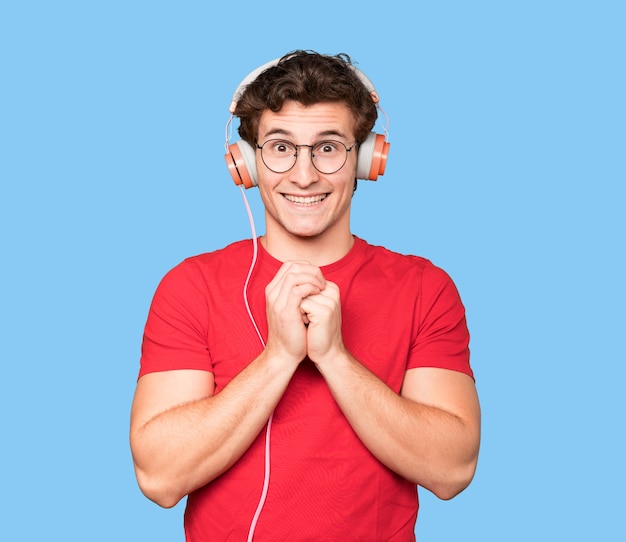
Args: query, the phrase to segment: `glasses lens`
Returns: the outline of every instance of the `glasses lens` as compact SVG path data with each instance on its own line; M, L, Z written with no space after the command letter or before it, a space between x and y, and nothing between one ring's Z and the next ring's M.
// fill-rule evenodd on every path
M261 156L264 163L269 169L277 173L282 173L287 171L292 168L296 160L297 150L296 145L288 141L275 139L266 141L261 148Z
M338 141L331 140L327 140L315 144L312 150L312 157L314 166L322 173L328 174L333 173L342 168L346 161L347 157L347 150L344 144Z

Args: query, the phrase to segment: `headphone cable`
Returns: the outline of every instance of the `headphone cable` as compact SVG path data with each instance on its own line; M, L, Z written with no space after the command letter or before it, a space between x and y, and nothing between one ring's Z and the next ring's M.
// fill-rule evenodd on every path
M252 234L253 254L251 264L244 284L243 293L244 303L249 317L252 323L263 348L265 348L265 342L255 320L250 307L247 293L250 279L256 264L258 256L258 241L252 213L242 185L240 188L248 216ZM252 542L256 526L265 503L269 487L270 475L270 439L273 416L273 411L267 423L265 439L265 451L264 474L263 490L248 532L247 542Z

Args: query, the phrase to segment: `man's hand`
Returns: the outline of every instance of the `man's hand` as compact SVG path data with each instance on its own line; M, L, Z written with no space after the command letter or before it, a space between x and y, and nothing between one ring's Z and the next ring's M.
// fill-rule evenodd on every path
M281 267L276 275L266 288L266 306L268 325L268 338L265 350L272 355L284 359L291 360L298 363L304 359L307 354L307 326L310 320L310 316L302 306L303 301L311 296L317 296L324 290L327 284L319 268L303 261L287 261Z
M340 292L338 286L332 282L326 281L325 286L318 294L312 294L302 300L300 307L309 323L306 336L307 353L310 359L318 364L323 362L344 349L341 328L341 313Z

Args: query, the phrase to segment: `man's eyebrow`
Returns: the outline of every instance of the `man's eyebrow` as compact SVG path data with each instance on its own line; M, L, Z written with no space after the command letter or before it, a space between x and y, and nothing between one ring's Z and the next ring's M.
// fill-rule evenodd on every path
M342 138L347 139L347 136L342 132L338 130L333 129L331 130L327 130L319 133L317 134L321 137L336 136Z
M317 139L321 139L329 137L338 137L342 139L348 139L346 135L342 132L333 128L328 130L324 130L316 134ZM265 138L276 135L283 136L287 138L291 138L295 137L293 132L291 132L282 128L275 128L268 130L265 134Z
M266 137L274 135L279 135L289 137L293 137L294 134L286 130L280 128L276 128L274 129L270 129L265 135Z

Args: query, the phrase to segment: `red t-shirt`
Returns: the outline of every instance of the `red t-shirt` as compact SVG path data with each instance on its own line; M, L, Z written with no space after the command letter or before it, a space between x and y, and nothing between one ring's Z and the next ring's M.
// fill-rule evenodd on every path
M416 486L392 472L371 455L348 424L312 361L303 361L275 410L271 433L271 475L268 495L255 531L255 540L370 541L413 541L418 502ZM326 279L336 283L341 291L343 341L351 354L398 393L407 368L436 367L459 371L474 377L469 364L469 339L464 309L456 288L447 274L423 258L398 254L356 238L352 250L339 261L321 268ZM140 376L152 372L179 369L202 369L214 373L217 393L263 350L245 307L243 289L253 252L251 240L237 242L221 250L189 258L170 271L157 288L146 324L142 350ZM245 540L263 488L265 452L265 432L261 433L241 459L222 476L189 495L185 515L185 530L188 542ZM267 337L264 289L282 265L259 246L258 258L247 290L250 308L263 338Z

